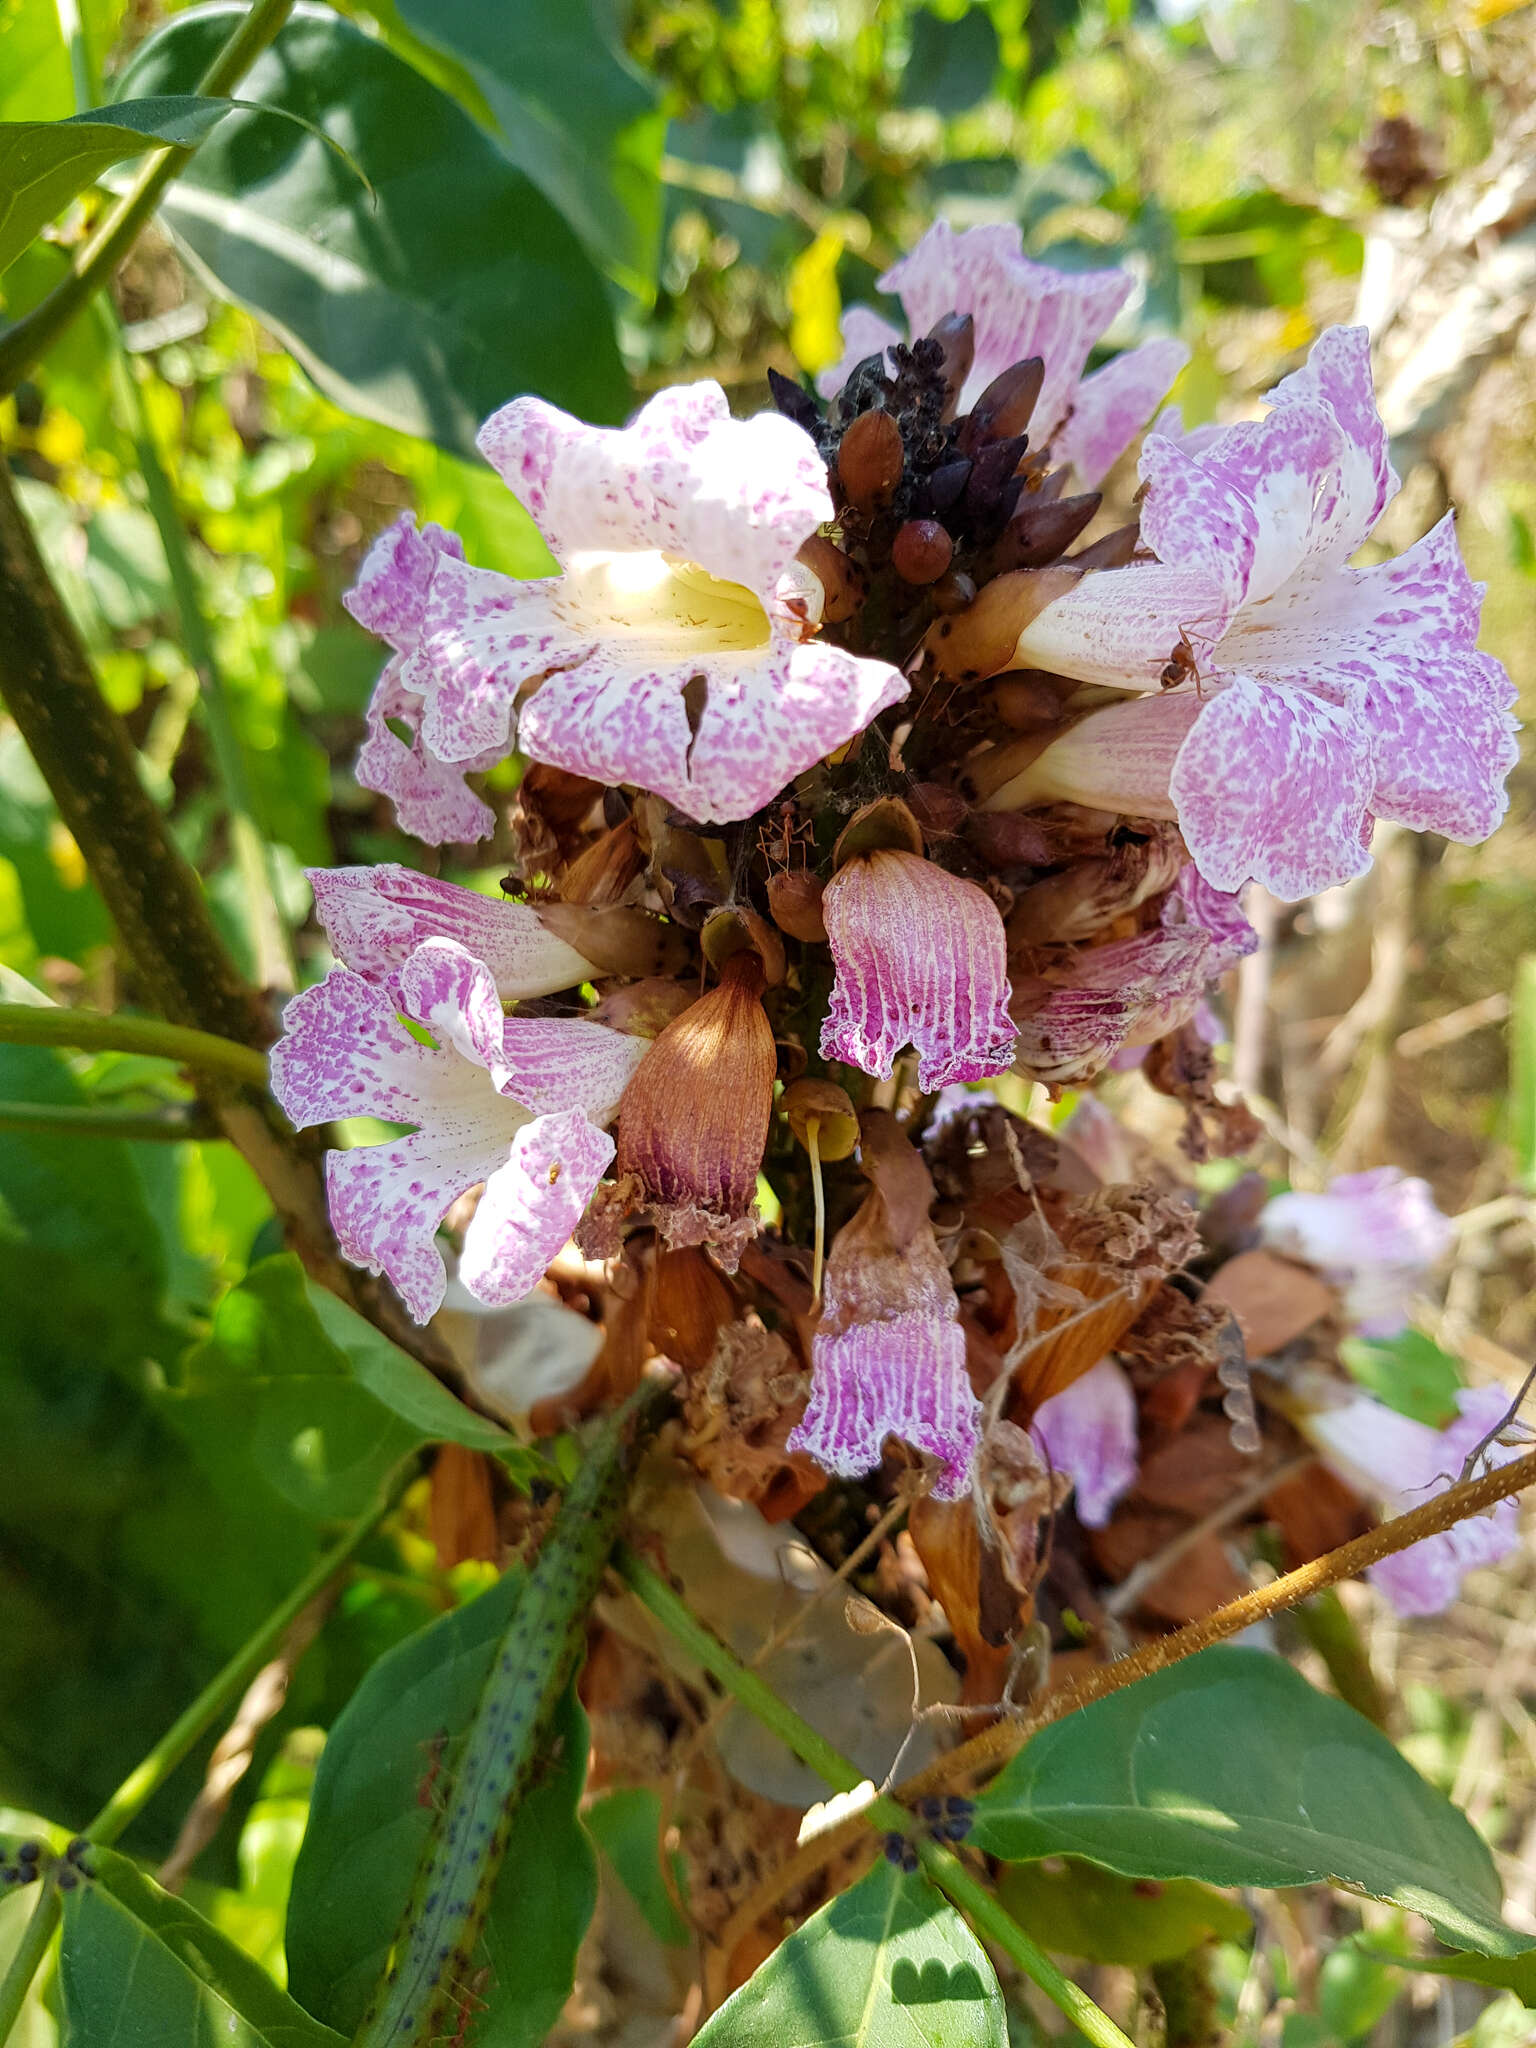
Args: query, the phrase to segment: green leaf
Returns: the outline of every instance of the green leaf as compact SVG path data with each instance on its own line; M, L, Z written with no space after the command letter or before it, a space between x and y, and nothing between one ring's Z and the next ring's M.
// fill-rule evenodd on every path
M1358 2040L1371 2033L1402 1992L1404 1986L1390 1958L1370 1953L1356 1937L1340 1942L1323 1960L1318 1979L1318 2014L1331 2038L1346 2043Z
M521 1594L522 1576L513 1571L474 1601L420 1631L376 1663L333 1727L321 1757L306 1835L294 1871L286 1933L290 1986L308 2009L349 2035L355 2030L394 1941L431 1823L433 1788L474 1713L497 1646ZM517 1810L478 1957L492 1971L474 2038L479 2048L535 2048L556 2020L573 1982L576 1952L596 1902L595 1856L576 1816L585 1776L588 1741L585 1718L572 1693L556 1719L559 1758Z
M1463 1382L1458 1362L1419 1330L1407 1329L1391 1339L1346 1338L1339 1346L1340 1358L1354 1379L1390 1408L1435 1428L1442 1428L1458 1414L1456 1396Z
M987 1956L961 1917L920 1874L905 1874L883 1860L786 1939L694 2037L695 2048L847 2048L1005 2048L1009 2037L1003 1998Z
M1536 1950L1512 1957L1465 1954L1423 1958L1400 1957L1365 1948L1362 1942L1362 1952L1378 1962L1422 1974L1432 1974L1513 1992L1525 2006L1536 2008Z
M189 1353L170 1410L183 1428L237 1483L253 1467L284 1500L319 1518L347 1518L363 1512L385 1477L409 1452L428 1442L450 1440L483 1450L523 1456L504 1431L470 1411L425 1369L327 1291L308 1282L296 1257L285 1252L262 1261L220 1303L209 1336Z
M115 1851L92 1848L87 1858L94 1879L65 1894L60 1970L65 2013L64 2048L148 2048L148 2044L176 2042L178 2048L341 2048L341 2037L309 2016L261 1968L182 1899L166 1894Z
M657 1792L645 1787L621 1787L594 1801L584 1816L587 1828L635 1901L652 1932L666 1945L682 1946L691 1939L689 1926L680 1914L662 1867L661 1835L664 1823L663 1803ZM674 1855L672 1865L676 1883L682 1884L682 1859Z
M398 17L417 37L462 68L478 90L504 154L532 180L581 237L594 259L627 289L648 302L654 291L661 227L660 160L666 124L654 86L637 71L605 28L594 0L522 0L512 35L501 0L397 0Z
M957 16L947 17L923 7L912 15L910 54L902 76L901 95L902 105L931 108L946 116L965 112L989 95L998 69L1000 52L996 28L984 6L970 6Z
M195 148L228 112L228 101L187 96L123 101L112 108L108 119L92 113L58 121L0 122L0 272L7 268L45 226L109 166L164 144Z
M972 1838L979 1848L1012 1862L1059 1854L1084 1856L1128 1877L1195 1877L1214 1884L1280 1887L1328 1881L1419 1911L1450 1944L1509 1957L1534 1946L1502 1923L1500 1885L1487 1847L1464 1816L1410 1767L1382 1734L1355 1711L1313 1689L1278 1656L1218 1647L1102 1699L1045 1730L1014 1758L978 1802Z
M248 97L303 118L347 149L374 189L374 199L319 138L259 115L233 112L168 193L161 214L214 287L254 311L284 340L327 395L349 410L470 455L479 423L506 399L529 389L596 421L619 419L630 405L604 286L570 227L463 110L385 46L328 10L302 3L243 83ZM171 91L196 77L245 10L220 0L172 20L136 53L121 82L125 92Z
M1205 1884L1182 1878L1162 1882L1122 1877L1097 1865L1072 1858L1062 1864L1024 1863L1006 1866L997 1883L998 1898L1039 1945L1051 1951L1137 1968L1180 1957L1211 1939L1243 1940L1251 1931L1250 1917L1239 1905Z

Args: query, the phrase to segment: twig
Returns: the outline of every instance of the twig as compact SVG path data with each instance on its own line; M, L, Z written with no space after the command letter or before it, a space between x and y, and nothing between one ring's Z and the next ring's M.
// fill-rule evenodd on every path
M42 1045L91 1051L108 1050L162 1057L200 1072L217 1074L261 1090L267 1086L266 1056L252 1047L209 1032L138 1016L22 1003L0 1005L0 1043Z
M1161 1549L1137 1565L1102 1601L1103 1611L1114 1619L1132 1611L1143 1595L1175 1563L1209 1535L1234 1522L1276 1488L1315 1462L1315 1453L1307 1451L1254 1476L1230 1498L1175 1535Z
M46 1136L105 1138L138 1142L177 1142L223 1138L224 1132L214 1117L199 1104L173 1104L159 1110L103 1107L96 1102L55 1104L0 1100L0 1131L25 1131Z
M1532 1364L1505 1412L1471 1450L1464 1461L1458 1477L1463 1483L1471 1478L1476 1468L1494 1441L1517 1420L1521 1408L1536 1381L1536 1364Z
M1473 1032L1506 1021L1510 1012L1510 997L1502 992L1497 992L1476 1002L1462 1006L1403 1032L1396 1040L1393 1049L1397 1057L1411 1059L1456 1042Z
M108 283L158 204L161 195L194 155L194 147L169 147L152 155L123 196L109 209L73 258L71 273L30 312L13 324L0 342L0 396L13 391L71 323L93 295ZM192 90L201 97L226 96L281 29L294 0L256 0Z

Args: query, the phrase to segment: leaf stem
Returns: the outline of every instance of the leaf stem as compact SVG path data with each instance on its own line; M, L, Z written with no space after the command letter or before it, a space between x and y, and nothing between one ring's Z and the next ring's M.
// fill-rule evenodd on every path
M616 1546L612 1562L620 1577L696 1662L700 1664L837 1792L852 1792L865 1782L864 1774L781 1699L757 1674L744 1665L694 1613L659 1573L627 1545ZM971 1917L979 1932L997 1944L1096 2048L1131 2048L1127 2037L1077 1985L1064 1975L951 1852L926 1838L917 1838L917 1851L928 1876L950 1901ZM911 1812L890 1796L877 1794L859 1813L858 1820L908 1837L914 1828Z
M114 1793L84 1831L88 1839L102 1847L113 1844L206 1731L248 1685L297 1615L345 1570L397 1503L419 1470L419 1454L412 1454L386 1480L373 1506L325 1554L226 1663ZM32 1980L45 1955L60 1912L57 1888L45 1882L6 1976L0 1984L0 2048L7 2041L18 2020Z
M54 1046L90 1051L109 1050L163 1057L202 1072L214 1073L265 1091L268 1081L266 1056L252 1047L202 1030L133 1015L25 1004L0 1004L0 1043Z
M230 819L231 840L247 908L258 984L293 991L297 981L290 934L282 909L271 845L260 825L245 760L232 717L227 688L204 611L191 544L171 480L163 462L142 383L123 346L120 323L114 310L99 301L97 309L112 361L113 383L140 466L150 512L161 538L186 655L199 680L205 720Z
M106 1107L94 1101L83 1103L38 1103L0 1100L0 1130L11 1132L24 1131L46 1136L63 1136L140 1141L178 1142L188 1140L217 1140L226 1136L214 1117L197 1104L171 1104L160 1110Z
M110 280L168 187L196 152L192 146L165 148L148 159L125 193L110 207L73 258L70 275L0 338L0 397L14 390L98 290ZM225 97L280 30L292 8L293 0L256 0L192 90L200 97Z

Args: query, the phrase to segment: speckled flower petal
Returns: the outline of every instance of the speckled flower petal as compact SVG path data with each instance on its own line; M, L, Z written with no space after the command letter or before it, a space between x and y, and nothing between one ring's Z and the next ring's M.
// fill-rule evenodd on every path
M661 796L701 823L746 817L776 796L792 778L863 730L880 711L906 694L908 684L896 669L815 640L799 644L777 636L767 647L746 653L699 654L663 667L637 661L620 639L597 646L581 664L548 678L523 713L519 743L533 758L603 782L634 784ZM693 730L682 690L696 675L704 680L704 701Z
M490 1071L499 1088L504 1088L503 1036L506 1022L490 968L454 940L438 938L425 941L402 964L396 982L401 1012L430 1030L441 1046L451 1046L462 1058Z
M1262 1211L1258 1226L1265 1245L1320 1268L1346 1290L1346 1310L1361 1336L1390 1338L1406 1326L1412 1302L1431 1268L1449 1251L1454 1236L1449 1220L1439 1211L1428 1183L1389 1166L1336 1178L1325 1192L1290 1191L1273 1198Z
M1170 439L1182 448L1186 455L1198 455L1220 438L1225 429L1224 424L1216 420L1192 427L1185 426L1182 406L1170 403L1156 416L1148 430L1148 435Z
M1222 891L1211 886L1192 863L1186 864L1163 904L1160 921L1168 930L1199 929L1210 940L1209 978L1215 978L1258 949L1259 936L1244 914L1240 893Z
M430 1116L440 1099L460 1100L464 1067L458 1055L419 1044L400 1024L391 998L352 970L336 967L318 984L294 997L283 1010L283 1034L269 1054L274 1097L299 1130L341 1117L369 1114L392 1122L417 1123ZM489 1091L483 1074L471 1083L470 1095Z
M965 1371L965 1337L955 1316L932 1308L912 1310L880 1322L855 1322L833 1335L818 1334L813 1344L813 1389L806 1415L787 1438L787 1449L806 1453L825 1469L847 1479L861 1476L878 1466L887 1436L895 1436L934 1457L941 1469L932 1491L938 1500L956 1500L965 1494L979 1438L980 1409Z
M1067 413L1073 392L1091 351L1134 288L1128 272L1110 269L1062 273L1023 256L1021 230L1011 223L986 224L957 232L941 219L932 226L914 248L879 279L879 290L899 296L913 337L922 336L951 311L973 317L976 351L957 409L964 413L996 375L1021 360L1038 355L1045 364L1045 378L1030 427L1037 446L1047 441Z
M1192 1019L1214 971L1212 943L1203 929L1177 928L1149 931L1080 953L1071 963L1069 981L1019 1019L1015 1067L1050 1087L1077 1085L1099 1074L1123 1045L1146 1045Z
M505 1021L502 1044L508 1092L538 1116L559 1110L578 1109L594 1124L607 1123L616 1112L619 1100L652 1042L584 1019L512 1017Z
M869 307L856 304L846 309L842 316L841 331L843 354L836 363L822 370L815 378L816 388L823 399L831 401L840 391L854 368L870 356L883 353L888 347L905 339L903 332Z
M1019 636L1012 665L1031 667L1124 691L1155 692L1163 688L1163 672L1185 639L1203 667L1231 620L1238 596L1230 574L1234 564L1252 560L1239 532L1228 534L1232 555L1213 547L1207 566L1191 569L1139 562L1123 568L1086 574L1073 588L1040 611Z
M1158 403L1190 358L1188 347L1173 337L1159 337L1125 351L1082 379L1072 399L1070 413L1051 441L1052 461L1072 466L1079 489L1094 489L1146 424Z
M509 749L514 734L518 695L524 687L554 667L580 660L591 644L591 630L573 630L558 614L558 578L523 580L449 561L434 574L417 650L401 674L402 686L423 698L419 711L421 740L434 756L446 761L496 760Z
M1275 406L1301 401L1325 403L1337 421L1343 437L1337 480L1333 492L1318 503L1318 546L1335 560L1346 560L1370 534L1385 507L1397 493L1400 483L1390 463L1386 430L1377 410L1371 366L1369 330L1362 326L1333 326L1319 335L1303 368L1286 377L1267 395Z
M530 511L552 553L566 568L577 551L661 551L684 557L724 581L745 586L766 600L803 541L833 515L825 469L808 434L775 412L735 421L720 385L706 380L657 393L625 429L593 428L536 398L518 398L487 420L478 438L480 449Z
M432 938L453 939L485 963L504 1002L536 997L572 988L591 978L598 970L571 946L545 929L533 907L486 896L393 863L308 871L318 918L339 961L389 990L396 990L398 971L418 944Z
M1183 836L1199 872L1217 889L1232 892L1254 879L1290 902L1353 878L1367 869L1368 810L1374 782L1374 751L1369 731L1359 713L1320 702L1304 694L1237 676L1207 701L1175 764L1170 786Z
M355 583L342 600L357 622L401 653L412 649L418 639L430 581L439 559L463 559L463 545L458 535L431 522L418 532L413 514L405 512L373 542Z
M614 1155L614 1142L576 1109L537 1117L514 1136L507 1161L490 1174L465 1236L458 1276L473 1295L496 1307L526 1298L567 1241Z
M874 1076L889 1078L897 1051L911 1043L920 1053L919 1085L925 1092L1002 1073L1011 1063L1016 1030L1009 1015L1005 933L996 907L984 890L908 852L884 849L850 860L830 881L821 904L837 976L819 1044L823 1057L847 1062Z
M471 844L489 835L495 828L495 812L465 783L465 772L489 767L500 754L453 763L441 761L427 749L419 731L422 709L420 698L404 689L401 679L406 658L397 655L384 668L367 712L367 736L357 756L354 772L360 786L391 798L400 828L429 845ZM394 727L410 733L408 742Z
M1135 1396L1124 1370L1107 1356L1038 1408L1031 1423L1031 1432L1049 1459L1052 1468L1070 1477L1074 1486L1078 1519L1087 1527L1100 1528L1106 1525L1117 1502L1134 1484L1138 1470L1138 1426Z

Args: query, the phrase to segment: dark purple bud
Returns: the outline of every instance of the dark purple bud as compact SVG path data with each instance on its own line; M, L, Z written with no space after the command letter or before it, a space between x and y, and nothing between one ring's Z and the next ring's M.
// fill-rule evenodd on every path
M1013 569L1044 566L1063 552L1090 523L1102 503L1101 494L1096 492L1042 502L1038 493L1031 494L1015 513L996 542L987 565L991 575L1003 574Z
M961 391L970 372L974 356L974 323L971 316L952 313L943 317L931 330L927 338L937 343L942 350L942 375L946 391L942 415L946 421L953 418Z
M1071 558L1073 566L1082 569L1109 569L1123 567L1130 563L1140 539L1139 522L1133 522L1114 530Z
M778 412L806 431L814 435L822 424L820 409L815 399L798 383L770 366L767 373L771 397Z
M962 457L947 461L935 469L929 477L926 494L932 511L941 518L958 505L965 491L971 472L970 460Z
M1026 446L1026 437L1018 436L1009 440L991 443L976 455L966 484L964 501L967 514L974 518L997 513L1004 484L1012 477Z
M1044 366L1042 358L1034 357L1011 366L986 388L959 429L957 443L965 453L973 453L989 442L1016 437L1026 431L1043 384Z

